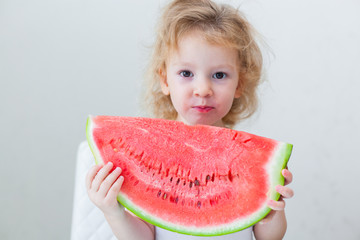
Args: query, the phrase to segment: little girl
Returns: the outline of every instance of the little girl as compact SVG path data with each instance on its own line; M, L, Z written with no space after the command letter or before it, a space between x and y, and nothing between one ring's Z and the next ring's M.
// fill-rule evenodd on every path
M255 110L257 105L256 90L261 78L262 64L262 56L254 37L254 31L251 26L238 11L227 5L218 5L209 0L175 0L168 4L165 8L157 30L157 37L153 54L149 68L146 101L156 117L181 121L189 125L202 124L223 127L233 127L239 120L249 117ZM197 237L178 234L154 226L140 219L133 215L118 204L116 197L120 190L124 179L119 168L110 173L113 166L110 162L104 166L97 165L90 169L86 178L86 185L88 194L91 200L103 213L117 239L141 240L150 239L252 239L253 234L257 240L266 239L282 239L285 233L287 224L284 211L285 203L283 198L292 198L293 190L285 186L276 186L276 190L282 195L279 201L269 201L268 206L273 210L262 220L254 226L239 232L217 237ZM285 168L282 172L286 185L292 181L292 173Z

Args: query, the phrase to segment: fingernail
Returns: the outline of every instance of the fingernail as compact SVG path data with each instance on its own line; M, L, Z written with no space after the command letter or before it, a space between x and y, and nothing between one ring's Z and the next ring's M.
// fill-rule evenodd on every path
M273 200L268 200L267 204L268 202L268 205L273 205L275 201Z

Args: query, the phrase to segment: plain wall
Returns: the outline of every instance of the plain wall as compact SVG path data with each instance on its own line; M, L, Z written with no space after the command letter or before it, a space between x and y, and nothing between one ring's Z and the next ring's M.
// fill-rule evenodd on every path
M0 186L0 239L69 239L71 221L76 151L79 143L85 139L85 124L88 114L124 115L131 116L139 115L139 97L142 77L153 38L153 28L163 1L153 0L142 1L46 0L0 0L0 159L1 163ZM263 36L274 53L267 58L267 80L260 89L261 105L257 114L251 119L238 125L239 129L295 144L289 167L294 175L294 181L291 185L295 192L294 198L287 201L288 232L285 239L297 240L310 239L360 239L359 221L360 209L359 205L360 193L358 174L360 167L358 152L359 147L360 99L360 59L360 2L355 0L279 1L256 0L226 1L240 8Z

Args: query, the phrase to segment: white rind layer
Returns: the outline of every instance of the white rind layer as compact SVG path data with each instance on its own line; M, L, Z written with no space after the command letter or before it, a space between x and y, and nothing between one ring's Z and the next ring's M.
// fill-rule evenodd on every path
M98 149L93 138L92 132L93 132L94 123L92 120L92 116L90 115L87 120L86 129L86 135L89 146L94 156L96 164L103 164L104 162Z

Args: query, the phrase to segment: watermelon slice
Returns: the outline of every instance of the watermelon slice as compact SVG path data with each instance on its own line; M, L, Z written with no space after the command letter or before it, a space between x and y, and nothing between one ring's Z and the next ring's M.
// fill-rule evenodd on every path
M292 145L247 133L229 129L202 125L189 126L180 122L167 120L146 118L105 116L89 116L87 123L87 140L95 157L96 163L106 163L110 161L123 169L124 182L118 197L118 201L129 210L142 219L154 225L173 231L185 234L206 236L221 235L238 231L246 228L258 222L270 212L266 203L268 199L278 200L279 195L274 189L276 185L284 185L284 179L281 174L281 170L285 167L292 151Z

